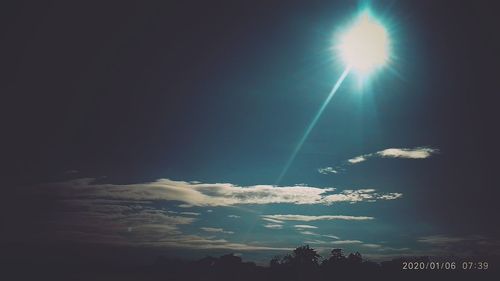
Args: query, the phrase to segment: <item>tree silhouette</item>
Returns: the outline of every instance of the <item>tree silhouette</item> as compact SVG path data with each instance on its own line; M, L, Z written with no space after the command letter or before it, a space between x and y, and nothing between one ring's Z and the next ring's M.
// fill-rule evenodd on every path
M352 265L357 264L361 264L363 261L361 254L358 252L354 252L356 253L350 253L348 257L347 258L347 262Z
M286 265L297 267L317 267L319 264L319 259L321 256L313 249L308 246L310 245L301 246L296 248L291 254L285 255L282 260L281 264ZM276 260L272 262L276 265L277 261Z
M336 248L331 251L331 256L327 259L323 260L322 265L323 268L329 268L340 267L344 265L346 261L346 258L343 253L343 249Z
M270 265L271 268L278 268L281 264L281 259L283 259L279 256L274 256L270 261L269 265Z
M345 260L345 257L343 253L343 250L339 248L338 248L331 250L331 257L328 259L332 262L341 262Z
M297 248L294 250L293 255L295 259L295 262L301 265L316 266L318 265L318 260L320 256L315 250L309 247L309 245L305 245Z

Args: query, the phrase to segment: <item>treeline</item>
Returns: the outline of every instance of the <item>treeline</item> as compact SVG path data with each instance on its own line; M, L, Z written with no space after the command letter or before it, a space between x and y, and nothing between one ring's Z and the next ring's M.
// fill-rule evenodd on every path
M208 256L198 260L185 260L160 256L150 261L151 253L147 248L142 252L129 248L94 248L90 246L70 248L66 245L60 248L52 247L42 251L37 250L13 252L7 253L3 252L0 256L0 280L15 280L86 281L90 280L151 281L216 281L251 281L276 281L280 280L291 281L299 280L310 281L393 280L500 280L499 269L500 260L498 255L469 258L447 257L413 257L399 258L379 263L367 260L359 252L345 253L340 249L332 249L328 254L321 257L316 250L307 245L299 247L287 254L273 257L266 265L258 265L253 262L243 261L241 257L233 254L228 254L217 257ZM453 267L421 269L430 263L439 264L455 263ZM488 263L488 269L477 269L478 262ZM463 269L464 263L469 269Z
M208 257L195 261L190 262L159 257L153 267L154 273L165 276L166 280L308 280L423 280L438 280L444 278L453 278L453 280L482 280L482 277L490 277L495 269L485 270L462 270L460 259L443 261L439 262L455 262L455 268L429 269L411 268L405 267L409 262L415 264L426 264L434 261L432 257L399 258L379 263L374 262L364 259L359 252L352 253L345 255L342 249L333 249L327 257L323 259L313 248L306 245L297 248L290 253L283 256L276 256L271 259L268 266L259 266L252 262L243 262L241 257L229 254L218 257Z

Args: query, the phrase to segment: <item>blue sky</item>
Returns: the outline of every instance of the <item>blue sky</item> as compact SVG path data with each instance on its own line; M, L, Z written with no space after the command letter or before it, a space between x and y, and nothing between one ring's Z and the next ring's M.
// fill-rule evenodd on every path
M270 256L287 252L299 245L308 244L316 248L325 255L333 248L342 248L346 251L358 251L375 260L386 259L401 255L416 255L426 250L438 254L446 254L445 249L433 249L435 241L447 243L449 239L464 239L435 234L438 228L427 223L409 219L415 217L409 198L398 188L377 188L377 183L366 186L313 186L303 183L287 186L283 185L259 184L244 186L226 182L212 183L166 179L128 184L112 184L105 178L97 179L83 178L39 186L57 193L70 209L65 211L69 220L58 221L56 227L59 238L83 242L89 239L103 243L122 245L135 245L164 248L166 252L188 257L227 251L234 252L260 262L266 261ZM338 161L335 166L312 169L318 178L324 177L332 181L363 165L401 165L396 162L416 161L423 165L434 157L439 157L439 150L427 147L411 148L393 148L354 156L343 161ZM470 239L484 241L483 237L477 236ZM69 174L78 174L77 170Z
M123 4L120 9L110 4L97 9L89 4L60 3L18 14L7 35L16 37L7 41L12 66L6 77L7 109L5 168L6 211L21 210L10 218L7 236L16 241L36 243L66 241L151 248L166 255L192 258L231 252L262 262L303 244L310 244L324 255L337 246L377 260L402 255L482 254L498 251L500 233L490 214L497 213L497 95L498 44L494 11L485 11L475 4L426 3L422 1L310 1L299 3L237 3L230 0L219 7L209 3L187 4L167 2L159 6ZM288 160L346 66L332 49L339 32L367 6L386 27L392 39L392 53L389 63L361 84L358 76L350 73L325 109L288 168Z

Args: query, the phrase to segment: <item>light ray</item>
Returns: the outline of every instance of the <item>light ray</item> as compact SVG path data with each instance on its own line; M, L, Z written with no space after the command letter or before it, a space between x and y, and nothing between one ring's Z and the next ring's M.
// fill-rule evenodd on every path
M345 79L348 75L351 70L351 66L347 66L346 68L335 84L328 96L312 120L301 139L299 141L285 165L277 180L276 185L279 184L293 162L301 148L305 142L321 116L323 112Z

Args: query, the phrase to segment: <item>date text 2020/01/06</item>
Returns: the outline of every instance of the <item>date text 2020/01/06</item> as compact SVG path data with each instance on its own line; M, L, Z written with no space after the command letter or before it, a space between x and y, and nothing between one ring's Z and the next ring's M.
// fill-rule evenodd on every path
M450 262L435 262L431 261L427 262L420 261L403 261L402 264L402 270L487 270L489 266L488 262L478 262L468 261L458 262L454 261Z

